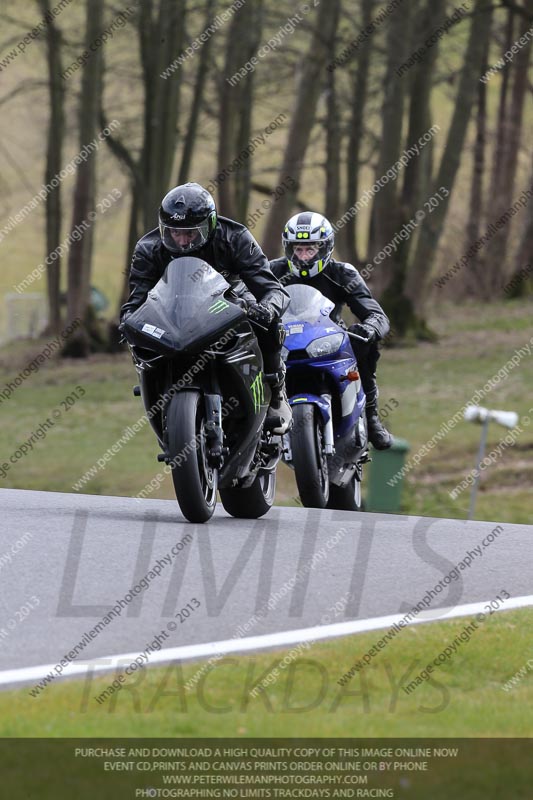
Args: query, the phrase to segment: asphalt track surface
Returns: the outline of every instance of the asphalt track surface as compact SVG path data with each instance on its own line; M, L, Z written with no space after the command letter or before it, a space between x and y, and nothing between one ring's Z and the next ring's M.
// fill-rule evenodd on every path
M433 589L435 596L425 617L442 618L442 609L489 601L505 592L524 606L532 603L533 526L491 522L472 522L378 514L367 514L275 507L263 520L234 520L219 507L208 525L192 525L183 520L176 502L0 489L0 677L11 675L11 671L57 663L158 563L160 568L112 621L87 644L79 661L142 652L158 632L174 628L163 645L164 649L234 640L236 651L253 637L265 637L265 646L281 645L291 631L360 619L363 630L378 618L406 613ZM199 602L200 606L180 621L176 613ZM469 557L471 562L450 579L455 566ZM3 679L2 688L30 678Z

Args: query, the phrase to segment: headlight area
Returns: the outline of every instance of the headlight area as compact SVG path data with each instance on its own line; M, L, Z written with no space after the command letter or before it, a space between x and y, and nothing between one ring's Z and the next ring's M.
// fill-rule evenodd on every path
M309 356L313 358L316 358L336 353L342 345L344 334L338 332L337 334L329 335L315 340L308 345L306 349Z

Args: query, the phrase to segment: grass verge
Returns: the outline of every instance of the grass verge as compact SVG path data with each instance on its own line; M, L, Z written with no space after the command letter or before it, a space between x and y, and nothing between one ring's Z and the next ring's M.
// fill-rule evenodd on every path
M49 685L38 698L29 697L29 687L0 693L0 736L17 737L152 737L280 737L314 736L319 737L403 737L408 730L411 737L530 737L533 690L530 673L505 692L504 685L531 657L530 626L533 622L533 610L523 609L491 615L418 689L407 693L402 689L464 629L470 618L418 625L406 629L343 687L336 681L382 636L380 631L314 644L309 647L243 656L229 655L207 670L204 662L178 663L142 670L128 679L121 690L99 705L95 699L113 681L115 673ZM252 696L255 685L271 676L264 690Z

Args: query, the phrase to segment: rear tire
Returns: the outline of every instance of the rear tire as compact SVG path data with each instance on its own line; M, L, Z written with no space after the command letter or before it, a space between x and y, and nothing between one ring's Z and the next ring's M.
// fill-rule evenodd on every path
M267 513L274 504L276 483L276 471L260 470L251 487L245 488L234 488L220 489L220 496L222 504L227 513L237 518L257 519Z
M203 396L198 391L182 391L172 397L168 407L167 416L168 444L169 454L172 461L178 461L172 467L172 477L177 500L183 514L191 523L202 523L207 521L212 517L216 505L218 478L217 470L209 467L206 460L205 415Z
M303 505L309 508L327 508L330 488L327 458L324 448L324 434L322 418L314 405L304 403L293 406L293 426L290 432L292 453L292 458L299 495Z

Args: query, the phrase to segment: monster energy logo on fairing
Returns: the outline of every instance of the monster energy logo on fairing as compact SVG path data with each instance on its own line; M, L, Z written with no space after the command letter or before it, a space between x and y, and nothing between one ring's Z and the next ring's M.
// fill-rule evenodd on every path
M264 388L262 372L259 372L250 387L252 392L254 404L254 409L256 413L260 410L261 404L264 400Z
M208 308L209 313L217 314L224 310L225 308L229 307L229 303L224 300L218 300Z

